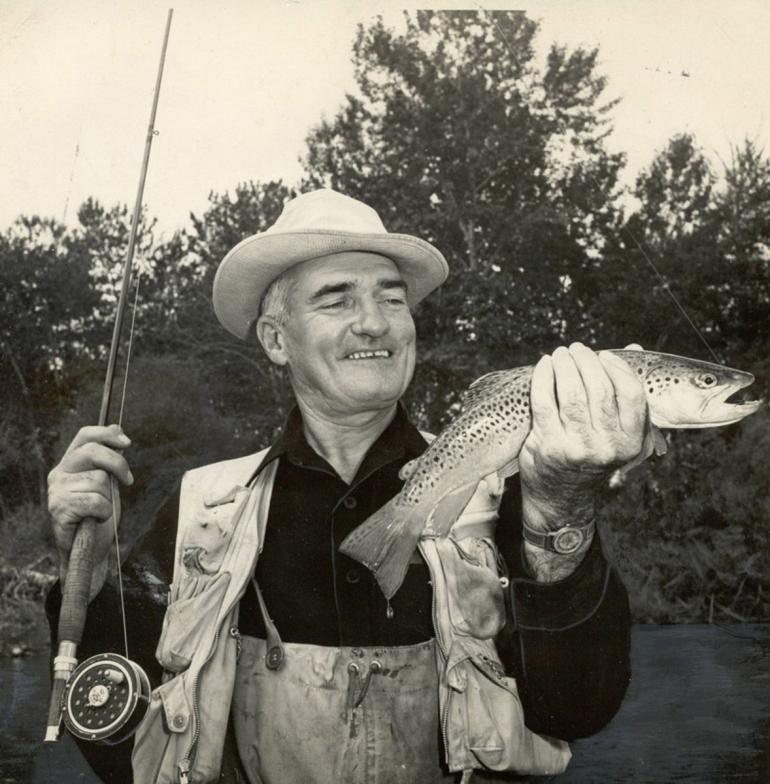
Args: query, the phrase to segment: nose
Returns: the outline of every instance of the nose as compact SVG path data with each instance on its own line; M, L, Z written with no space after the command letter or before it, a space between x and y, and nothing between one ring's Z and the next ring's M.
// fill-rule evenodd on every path
M383 312L379 303L374 300L367 300L361 302L356 312L356 317L352 326L353 333L359 335L366 335L372 337L379 337L387 333L389 329L389 323Z

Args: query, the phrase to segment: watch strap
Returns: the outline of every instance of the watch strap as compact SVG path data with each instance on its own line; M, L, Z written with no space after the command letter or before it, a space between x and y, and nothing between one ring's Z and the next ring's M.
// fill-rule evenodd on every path
M526 542L547 551L559 554L571 554L578 550L588 538L595 528L595 521L593 518L580 526L569 524L565 525L554 531L537 531L523 523L522 528L523 537Z

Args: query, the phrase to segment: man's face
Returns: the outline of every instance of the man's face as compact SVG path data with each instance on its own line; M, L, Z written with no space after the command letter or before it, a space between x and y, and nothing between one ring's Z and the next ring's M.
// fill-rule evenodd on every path
M382 409L393 405L404 393L412 377L415 361L415 327L406 299L406 286L395 264L390 259L371 253L347 252L305 262L293 270L288 317L280 328L285 356L296 395L320 412L343 414Z

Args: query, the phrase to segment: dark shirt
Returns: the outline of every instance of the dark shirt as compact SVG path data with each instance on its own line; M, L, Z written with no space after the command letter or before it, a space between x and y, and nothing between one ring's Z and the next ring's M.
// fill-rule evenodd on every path
M297 408L289 416L282 433L262 463L279 460L263 549L255 572L269 611L284 641L328 645L405 645L432 638L432 596L427 566L421 562L411 564L403 586L391 601L392 617L388 617L387 604L371 573L357 562L340 553L337 547L348 534L401 489L398 471L409 460L420 455L427 444L400 406L392 422L370 449L350 486L307 444ZM497 644L508 674L516 677L529 728L565 740L592 734L602 727L617 710L628 683L630 617L625 589L605 561L597 535L579 568L558 583L543 584L531 579L522 555L520 490L517 476L507 481L497 528L497 541L511 580L508 623ZM164 610L161 591L148 590L148 585L171 583L178 504L177 496L166 505L124 566L129 630L142 630L140 643L133 643L132 657L145 667L156 684L161 671L153 657ZM80 658L108 650L121 651L121 628L114 587L108 584L90 605ZM264 627L252 586L242 598L239 616L240 633L264 637ZM49 595L48 608L52 620L58 612L59 592L56 586ZM88 755L93 765L101 755L91 745Z

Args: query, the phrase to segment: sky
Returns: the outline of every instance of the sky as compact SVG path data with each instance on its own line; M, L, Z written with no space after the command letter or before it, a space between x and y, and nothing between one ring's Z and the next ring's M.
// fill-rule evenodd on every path
M232 190L240 181L280 179L292 184L301 174L300 158L308 131L324 116L331 118L355 85L350 57L356 26L381 13L389 23L399 24L402 8L480 8L476 2L379 0L176 0L144 201L166 234L186 225L190 211L202 213L210 191ZM79 204L90 195L108 205L134 202L169 0L0 0L0 231L21 214L40 214L74 224ZM731 146L749 137L770 152L770 4L763 0L739 0L729 3L706 0L570 0L506 3L486 0L484 9L518 8L541 22L537 55L542 61L550 43L600 48L600 71L609 78L607 97L623 99L612 113L615 129L607 144L629 155L625 179L629 183L675 133L690 131L717 166L729 159Z

